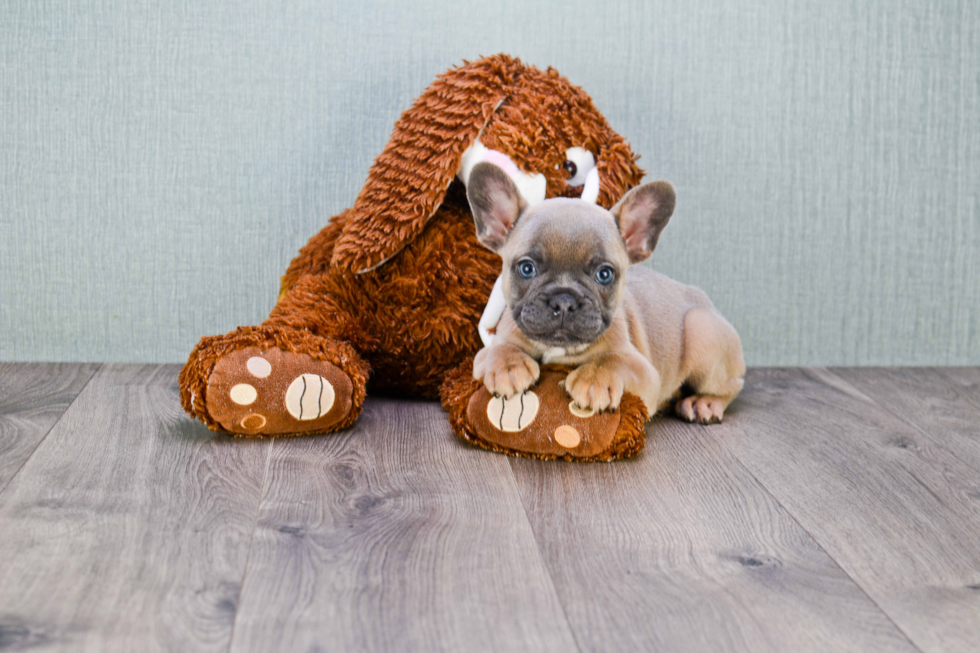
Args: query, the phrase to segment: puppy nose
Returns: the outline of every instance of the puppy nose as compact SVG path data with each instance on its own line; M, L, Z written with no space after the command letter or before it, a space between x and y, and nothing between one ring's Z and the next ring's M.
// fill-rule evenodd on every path
M571 313L575 311L579 306L578 301L571 295L565 293L562 293L551 296L548 301L548 304L555 316Z

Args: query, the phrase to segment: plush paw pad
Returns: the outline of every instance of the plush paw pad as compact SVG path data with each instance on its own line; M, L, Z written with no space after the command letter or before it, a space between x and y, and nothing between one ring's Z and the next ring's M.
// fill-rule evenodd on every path
M287 388L284 400L287 412L294 418L301 421L318 419L329 412L333 405L335 398L335 393L332 385L329 380L316 374L304 373L294 379Z
M577 429L569 425L562 425L555 429L554 436L554 441L558 444L566 449L573 449L579 446L581 442L581 435Z
M512 433L521 431L528 427L535 420L540 406L540 401L535 393L529 390L509 398L501 397L492 397L487 404L487 418L491 425L501 431Z
M327 431L350 412L353 385L349 377L330 362L318 361L305 354L299 354L273 349L263 351L256 347L247 347L227 355L218 361L209 379L206 392L206 403L210 414L227 431L238 434L256 435L295 434Z

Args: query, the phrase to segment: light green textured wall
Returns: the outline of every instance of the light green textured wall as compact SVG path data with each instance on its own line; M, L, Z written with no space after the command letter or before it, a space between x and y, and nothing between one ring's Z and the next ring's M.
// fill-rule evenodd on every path
M463 59L505 50L539 66L552 65L590 92L613 126L630 140L651 176L671 180L678 188L679 206L654 258L655 268L705 289L741 332L749 364L979 364L980 350L980 4L974 0L865 2L571 1L553 5L529 1L388 3L287 0L145 2L0 0L0 360L182 361L198 337L260 321L274 304L279 276L296 250L335 213L350 205L397 117L438 72Z

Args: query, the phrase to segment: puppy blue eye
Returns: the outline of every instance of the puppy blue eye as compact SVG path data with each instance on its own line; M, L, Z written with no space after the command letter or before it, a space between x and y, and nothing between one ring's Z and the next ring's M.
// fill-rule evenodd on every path
M595 274L595 278L597 282L603 285L607 285L611 283L615 277L615 272L611 266L608 265L604 265L599 268Z
M536 272L536 266L532 261L526 260L518 263L518 272L522 278L529 279L535 276Z

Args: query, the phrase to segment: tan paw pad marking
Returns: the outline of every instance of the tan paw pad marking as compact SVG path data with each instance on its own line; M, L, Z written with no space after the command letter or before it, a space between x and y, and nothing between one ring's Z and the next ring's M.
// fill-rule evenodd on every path
M256 390L252 385L245 383L241 383L232 387L229 394L232 401L240 405L246 406L252 404L257 398L258 394Z
M260 429L266 424L266 418L262 415L255 413L253 413L248 415L241 420L241 426L246 429L253 431Z
M257 356L247 359L246 366L250 374L257 378L266 378L271 374L272 368L270 362L263 358Z
M335 394L332 384L326 379L316 374L306 373L294 379L286 391L285 398L286 409L293 418L304 421L316 419L328 413L334 404Z
M592 416L595 414L595 410L591 408L583 408L577 405L574 400L569 403L569 411L577 417L582 418L587 418Z
M571 449L577 447L581 442L581 437L577 429L569 425L562 425L557 428L554 433L554 439L557 444L567 449Z
M507 398L499 397L492 397L487 406L487 418L493 426L504 432L519 432L531 424L537 415L540 405L540 401L534 392L528 391L522 394Z

